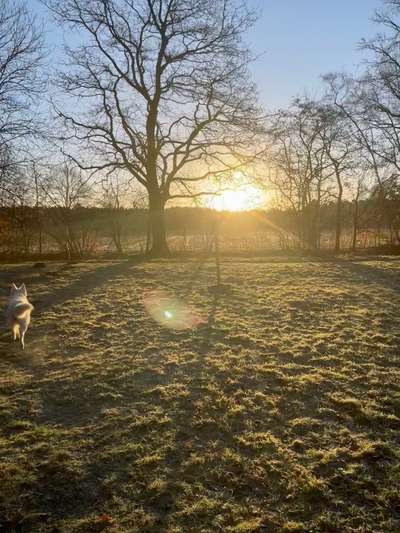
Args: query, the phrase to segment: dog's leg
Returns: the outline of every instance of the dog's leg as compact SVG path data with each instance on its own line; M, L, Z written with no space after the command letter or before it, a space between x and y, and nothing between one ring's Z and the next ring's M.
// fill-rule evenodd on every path
M13 340L15 341L19 338L20 334L19 336L20 331L20 327L18 323L14 323L12 324L12 328Z
M22 347L23 350L25 346L24 340L25 334L27 330L27 325L25 324L20 324L20 330L19 328L20 334L20 339Z

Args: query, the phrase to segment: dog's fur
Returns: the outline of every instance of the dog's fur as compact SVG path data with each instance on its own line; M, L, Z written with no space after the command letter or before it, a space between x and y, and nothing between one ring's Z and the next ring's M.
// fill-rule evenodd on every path
M24 340L25 334L29 326L31 313L34 308L28 300L25 284L22 284L19 288L14 284L12 284L6 314L7 326L11 328L14 341L20 339L23 350L25 346Z

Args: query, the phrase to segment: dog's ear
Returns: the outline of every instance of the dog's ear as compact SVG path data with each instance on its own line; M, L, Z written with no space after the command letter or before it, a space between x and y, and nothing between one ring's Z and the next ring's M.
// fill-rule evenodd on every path
M21 293L22 292L26 297L27 295L27 290L25 284L23 283L20 287L19 289Z

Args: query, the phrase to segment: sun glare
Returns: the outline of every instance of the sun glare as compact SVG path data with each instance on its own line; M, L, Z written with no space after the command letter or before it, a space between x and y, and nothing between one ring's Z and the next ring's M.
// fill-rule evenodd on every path
M210 200L210 208L220 211L245 211L260 208L265 204L265 195L263 191L254 186L249 185L247 186L230 190L223 191L217 194Z

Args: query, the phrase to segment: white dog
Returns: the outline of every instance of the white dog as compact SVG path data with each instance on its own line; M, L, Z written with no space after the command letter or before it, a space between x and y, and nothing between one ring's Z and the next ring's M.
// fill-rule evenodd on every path
M19 288L14 284L12 284L6 314L7 326L11 328L14 341L19 338L24 350L24 337L29 325L31 312L34 308L28 300L25 284L22 284Z

